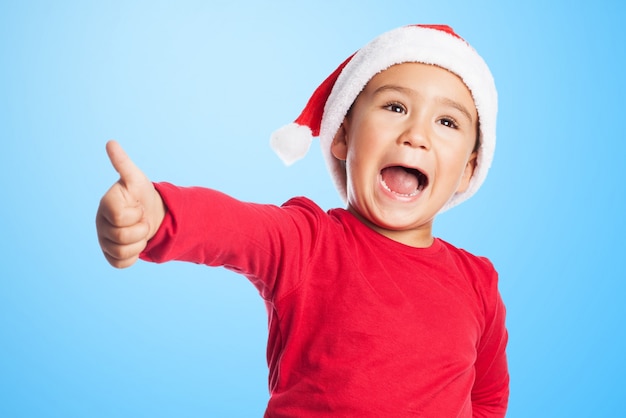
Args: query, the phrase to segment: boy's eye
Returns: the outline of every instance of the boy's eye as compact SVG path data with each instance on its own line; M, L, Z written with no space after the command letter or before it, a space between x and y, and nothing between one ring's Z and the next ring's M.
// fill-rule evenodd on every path
M386 105L385 104L385 109L389 110L395 113L406 113L406 110L404 106L400 104L396 103L390 103Z
M457 128L458 127L454 120L447 118L443 118L438 122L441 124L447 127L453 128Z

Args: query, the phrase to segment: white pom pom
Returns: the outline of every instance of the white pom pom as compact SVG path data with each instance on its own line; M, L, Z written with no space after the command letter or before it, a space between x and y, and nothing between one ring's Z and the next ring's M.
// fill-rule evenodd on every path
M270 142L271 147L275 152L287 166L292 164L306 155L310 147L312 140L312 133L309 127L294 123L290 123L277 130L271 135Z

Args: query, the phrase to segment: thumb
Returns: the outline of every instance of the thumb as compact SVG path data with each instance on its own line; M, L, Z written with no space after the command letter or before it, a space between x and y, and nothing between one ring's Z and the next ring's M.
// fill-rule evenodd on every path
M106 151L113 167L120 176L120 181L124 186L128 187L134 184L143 182L147 179L144 174L134 163L119 144L114 140L109 140L106 145Z

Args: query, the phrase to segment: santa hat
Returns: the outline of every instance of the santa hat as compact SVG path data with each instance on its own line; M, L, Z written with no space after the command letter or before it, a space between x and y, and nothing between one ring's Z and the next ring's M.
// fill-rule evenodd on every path
M472 47L446 25L413 25L398 28L380 35L347 59L317 88L296 120L274 132L271 137L271 146L285 164L289 165L306 155L313 137L319 137L324 157L334 182L343 200L347 201L345 166L330 153L331 144L348 111L369 80L378 73L394 65L409 62L431 64L447 69L461 78L472 94L479 118L479 146L476 166L467 191L453 195L441 211L447 210L472 196L484 181L492 161L495 148L497 104L497 94L493 78L485 62Z

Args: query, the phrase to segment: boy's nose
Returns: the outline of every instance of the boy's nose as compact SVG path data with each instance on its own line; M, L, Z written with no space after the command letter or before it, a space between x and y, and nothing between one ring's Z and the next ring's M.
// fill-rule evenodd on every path
M414 123L407 126L402 135L400 136L399 141L402 145L409 146L415 148L420 148L426 150L430 149L431 144L430 141L430 137L427 127L422 123Z

